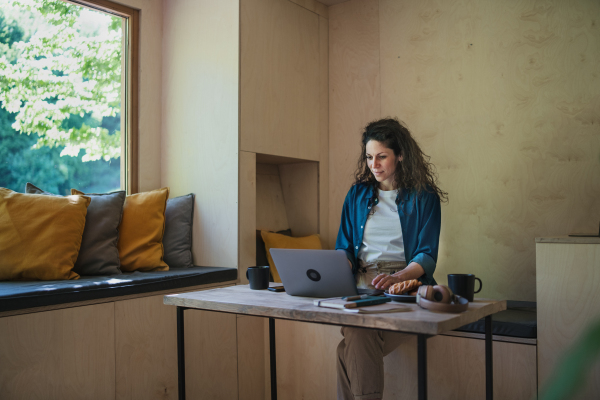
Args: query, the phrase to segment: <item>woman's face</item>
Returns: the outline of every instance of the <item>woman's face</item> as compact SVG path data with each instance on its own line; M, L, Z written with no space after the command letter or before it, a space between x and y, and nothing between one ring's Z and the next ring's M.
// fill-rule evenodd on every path
M397 189L394 185L394 176L398 162L402 161L402 156L395 156L393 150L387 147L381 142L374 140L370 140L366 145L366 153L367 163L369 168L379 183L379 189L386 191Z

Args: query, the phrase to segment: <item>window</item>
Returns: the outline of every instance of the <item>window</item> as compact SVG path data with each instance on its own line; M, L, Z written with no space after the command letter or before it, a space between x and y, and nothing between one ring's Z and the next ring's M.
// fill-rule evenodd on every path
M129 194L137 191L137 40L138 12L126 7L101 0L73 3L60 0L0 0L0 186L23 192L25 183L29 181L47 191L59 194L70 194L70 188L97 193L126 188Z

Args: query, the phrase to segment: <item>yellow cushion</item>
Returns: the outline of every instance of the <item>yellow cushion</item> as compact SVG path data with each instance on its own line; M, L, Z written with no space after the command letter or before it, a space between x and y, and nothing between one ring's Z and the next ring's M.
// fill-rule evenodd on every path
M281 280L270 253L270 248L304 249L322 249L319 235L317 234L304 237L297 237L297 238L271 232L267 231L261 231L261 235L265 243L266 251L271 273L275 282L281 282Z
M79 275L72 271L79 252L90 198L83 196L52 196L17 193L5 188L0 188L0 280L53 280L78 279Z
M166 205L169 194L169 187L127 196L124 205L122 219L119 229L119 236L118 247L122 272L141 271L165 271L170 268L163 260L164 251L162 242L165 226L165 213Z

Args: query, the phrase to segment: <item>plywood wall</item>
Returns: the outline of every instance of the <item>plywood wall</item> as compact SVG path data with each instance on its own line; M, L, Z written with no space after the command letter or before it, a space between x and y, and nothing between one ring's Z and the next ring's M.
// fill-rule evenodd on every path
M240 221L239 233L240 247L239 265L242 282L245 268L255 263L255 251L252 247L255 237L255 229L280 230L291 228L294 236L299 236L319 233L326 238L329 225L328 149L329 45L328 8L315 0L246 0L240 3L240 161L239 165L240 183L239 195Z
M320 149L319 118L319 15L299 5L286 0L246 0L241 3L241 72L240 147L244 151L318 161Z
M329 101L329 222L329 245L334 247L339 225L342 205L346 194L350 187L360 148L360 128L368 121L378 118L381 114L380 99L379 49L379 30L378 26L379 10L378 0L352 1L329 7L329 86L330 90Z
M239 166L239 227L238 236L239 240L238 267L238 276L242 284L248 283L246 276L247 268L256 264L256 239L255 232L257 228L257 171L256 154L248 152L240 151Z
M299 237L311 235L319 232L319 184L318 163L315 162L311 163L283 164L278 166L284 203L286 208L287 219L294 236Z
M483 296L535 301L535 237L597 230L600 217L600 2L585 0L565 2L559 0L490 2L484 1L353 0L330 7L330 237L337 232L341 208L358 148L360 129L373 118L394 115L406 122L423 149L438 168L441 187L449 193L450 203L442 207L442 233L436 279L444 284L448 273L472 272L483 280Z
M161 163L156 161L161 157L161 99L162 87L161 83L162 77L162 0L122 0L117 2L140 11L140 59L138 108L139 122L138 149L138 191L142 192L159 188L161 184Z
M171 186L171 197L191 193L196 193L196 203L194 216L193 249L195 265L234 267L238 265L238 109L239 57L239 0L217 1L200 1L166 0L163 4L163 112L161 165L162 169L161 180L163 186Z
M318 203L319 211L319 232L321 236L321 241L324 248L330 248L331 244L328 242L329 236L329 132L329 27L329 23L327 18L320 16L319 19L319 124L320 146L319 179Z
M281 183L280 172L277 164L256 164L256 229L261 230L279 231L291 228L290 227Z
M319 233L318 170L318 162L305 162L303 163L268 164L256 163L256 229L276 231L291 229L294 237L299 237Z

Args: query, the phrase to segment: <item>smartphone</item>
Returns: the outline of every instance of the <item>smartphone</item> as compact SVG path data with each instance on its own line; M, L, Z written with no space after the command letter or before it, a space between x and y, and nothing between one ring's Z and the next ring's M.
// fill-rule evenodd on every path
M269 287L268 289L269 291L278 292L284 292L285 290L283 286L278 286L274 287Z

